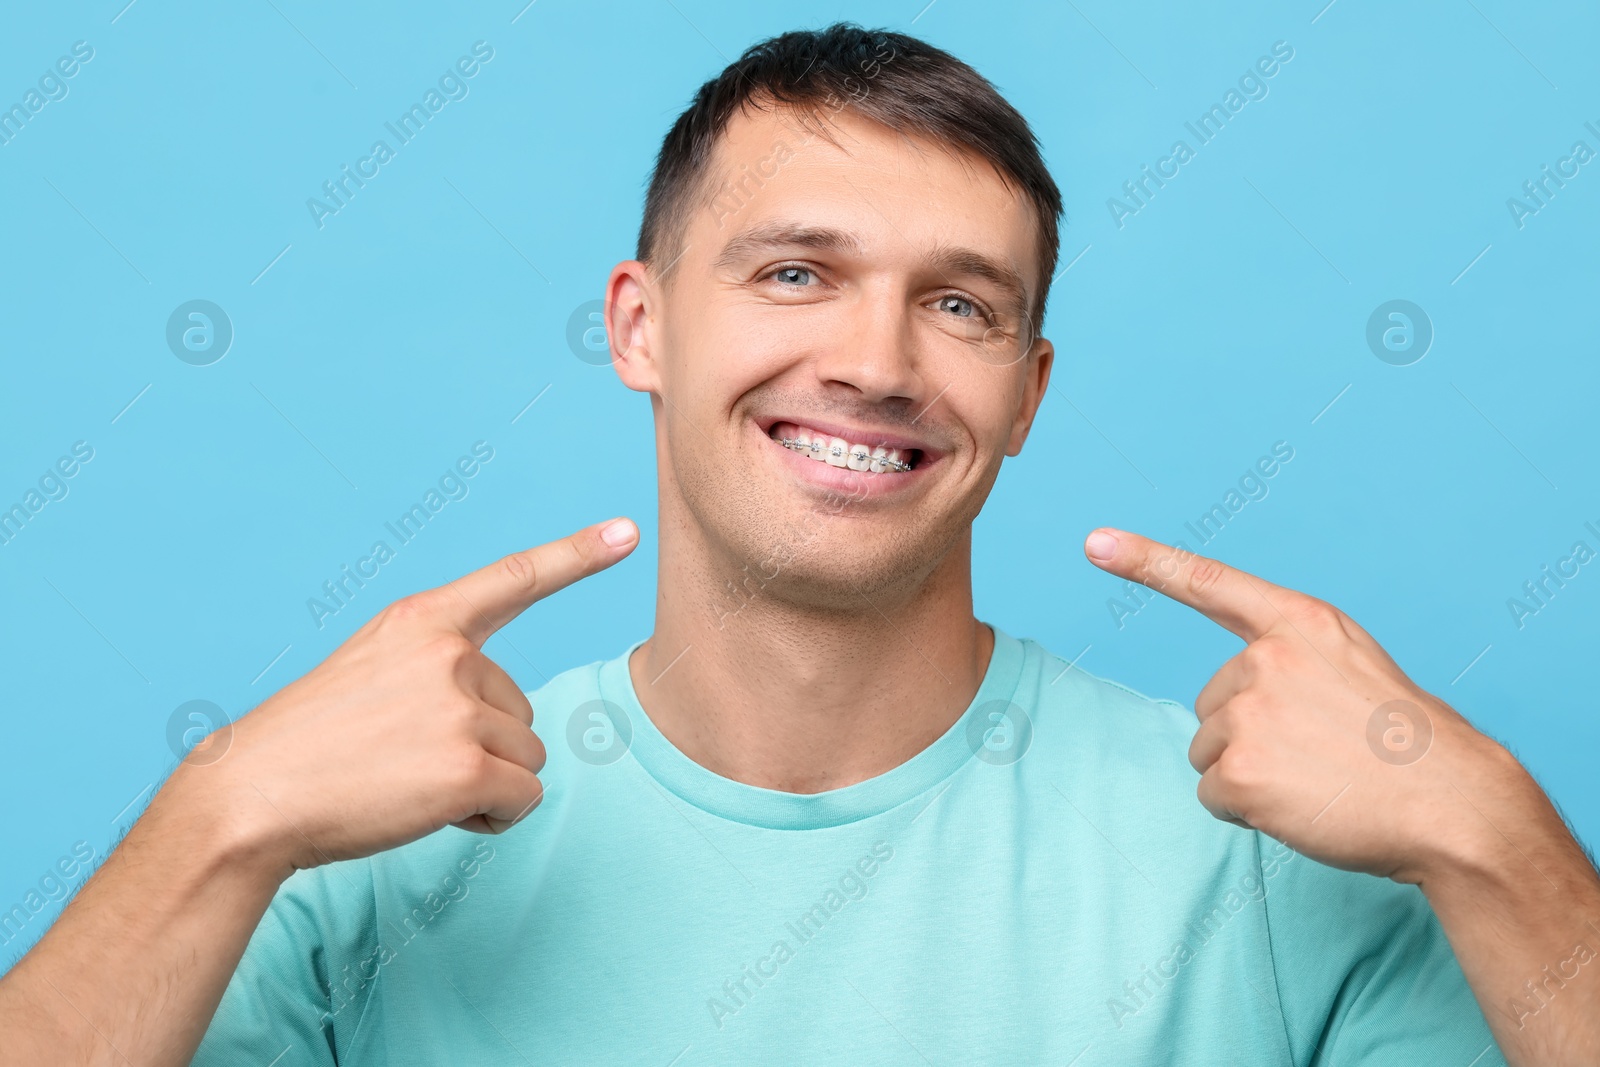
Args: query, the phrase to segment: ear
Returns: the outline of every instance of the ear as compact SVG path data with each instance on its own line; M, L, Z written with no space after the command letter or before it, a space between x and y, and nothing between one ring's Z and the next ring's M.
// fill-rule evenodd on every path
M1014 456L1019 454L1030 431L1033 421L1047 388L1053 361L1053 344L1042 337L1036 340L1023 364L1024 378L1022 399L1012 427L1005 455Z
M659 293L646 265L638 260L620 262L613 268L608 281L605 305L606 330L613 366L624 385L638 392L657 393L661 391L660 373L654 358L653 328Z

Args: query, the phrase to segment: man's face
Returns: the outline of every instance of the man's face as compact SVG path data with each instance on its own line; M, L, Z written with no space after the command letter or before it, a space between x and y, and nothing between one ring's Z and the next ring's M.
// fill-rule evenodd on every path
M1006 456L1019 452L1047 381L1051 347L1029 336L1027 301L1038 300L1037 223L1027 198L1009 188L985 160L888 130L843 110L828 117L833 144L781 110L745 112L733 119L715 154L712 200L695 208L676 261L648 271L635 261L618 265L612 275L608 313L618 372L628 386L654 395L664 530L701 537L711 559L722 558L737 576L758 575L764 592L821 607L862 608L861 595L915 589L964 539Z

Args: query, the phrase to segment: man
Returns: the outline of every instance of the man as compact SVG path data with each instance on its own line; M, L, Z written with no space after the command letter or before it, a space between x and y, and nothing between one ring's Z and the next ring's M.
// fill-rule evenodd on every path
M759 44L702 90L665 139L646 206L638 258L616 266L607 286L608 332L621 381L652 398L659 465L660 565L655 632L611 661L566 672L529 698L479 650L486 638L534 601L627 556L639 534L627 519L598 525L388 606L324 662L240 720L221 759L185 762L53 929L0 986L1 1062L184 1064L395 1063L1476 1064L1600 1063L1600 880L1543 793L1507 752L1409 680L1360 627L1328 604L1126 532L1098 529L1085 542L1091 562L1192 605L1247 642L1185 710L1090 675L972 615L970 528L1006 456L1020 452L1044 393L1054 352L1040 334L1061 201L1025 122L969 67L913 38L837 26Z

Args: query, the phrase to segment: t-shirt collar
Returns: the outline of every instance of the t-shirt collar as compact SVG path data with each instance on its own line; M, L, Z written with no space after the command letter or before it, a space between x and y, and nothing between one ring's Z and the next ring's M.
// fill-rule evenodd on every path
M814 829L845 824L886 812L937 787L974 757L992 703L1009 703L1017 690L1024 658L1023 643L992 626L995 639L993 653L976 694L963 714L935 741L903 763L879 775L845 787L811 794L799 794L759 787L726 778L698 764L673 745L656 727L639 704L628 666L630 656L645 640L634 642L622 655L599 666L600 697L621 707L631 726L630 755L648 774L682 800L722 819L775 829Z

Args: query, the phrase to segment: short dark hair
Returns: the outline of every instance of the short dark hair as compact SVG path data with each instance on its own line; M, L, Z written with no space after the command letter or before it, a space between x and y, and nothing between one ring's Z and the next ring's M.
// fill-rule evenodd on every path
M699 90L663 140L647 193L636 257L645 264L675 263L693 208L709 198L709 165L717 142L735 113L746 106L764 108L769 101L807 111L843 107L891 129L916 134L973 152L990 162L1007 184L1020 188L1034 207L1039 223L1038 265L1040 285L1030 316L1034 336L1042 329L1045 305L1059 252L1058 218L1062 212L1062 195L1043 161L1036 137L1024 118L975 70L949 53L911 36L840 22L820 30L789 32L755 44Z

